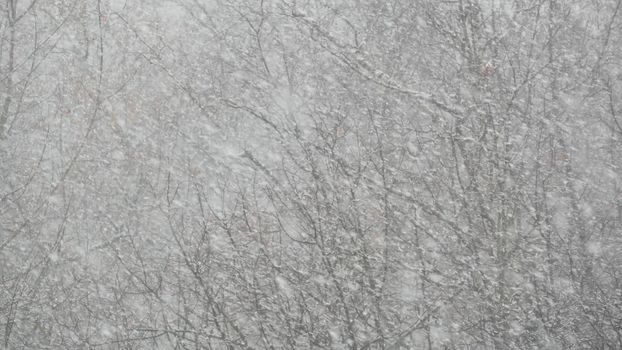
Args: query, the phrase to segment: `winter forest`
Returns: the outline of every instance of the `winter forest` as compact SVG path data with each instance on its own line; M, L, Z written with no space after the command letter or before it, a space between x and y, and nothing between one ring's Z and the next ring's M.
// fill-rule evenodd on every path
M471 349L622 349L622 0L3 0L0 4L0 350L12 349L244 349L452 350Z

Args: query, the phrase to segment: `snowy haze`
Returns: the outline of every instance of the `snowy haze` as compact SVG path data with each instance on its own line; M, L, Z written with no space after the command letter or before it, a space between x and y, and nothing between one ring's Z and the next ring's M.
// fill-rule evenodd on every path
M0 349L313 349L392 350L621 349L622 339L622 1L546 0L350 0L328 1L274 0L9 0L0 4Z

